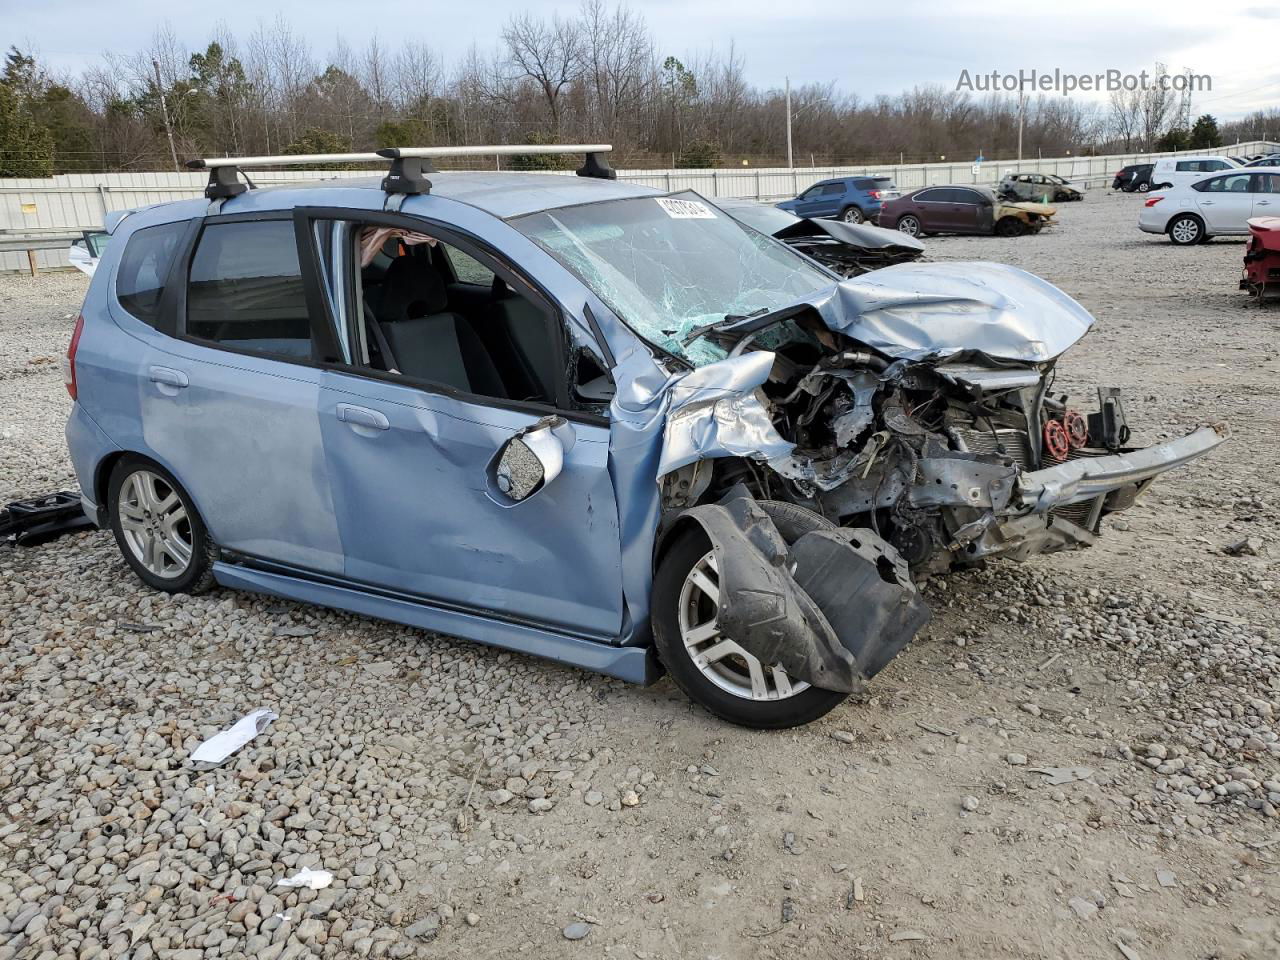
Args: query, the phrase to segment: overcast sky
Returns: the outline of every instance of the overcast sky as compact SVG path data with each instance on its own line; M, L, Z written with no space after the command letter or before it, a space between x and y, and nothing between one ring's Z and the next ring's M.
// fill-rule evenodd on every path
M732 41L744 57L749 80L762 87L780 86L788 74L793 83L836 81L840 89L867 97L931 83L954 87L963 69L973 74L1033 70L1090 74L1111 69L1135 73L1161 60L1175 73L1187 67L1212 77L1212 91L1193 96L1194 113L1210 112L1225 120L1280 103L1280 5L1274 0L1127 3L1116 0L1045 4L999 0L954 0L948 3L902 0L877 5L826 0L637 0L629 5L646 18L663 56L726 49ZM133 0L0 0L0 43L33 47L57 70L78 70L108 50L130 52L144 46L155 27L167 22L188 46L203 45L219 20L243 37L283 12L320 56L339 35L356 48L375 35L393 47L404 37L426 42L452 63L474 42L487 49L494 46L502 23L512 12L571 13L577 4L544 0L465 2L386 0L307 0L290 6L266 0L215 0L205 3Z

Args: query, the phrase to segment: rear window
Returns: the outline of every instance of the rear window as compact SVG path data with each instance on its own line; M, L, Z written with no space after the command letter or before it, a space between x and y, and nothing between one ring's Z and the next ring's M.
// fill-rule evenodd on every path
M186 331L191 336L237 350L296 359L311 358L310 324L299 265L294 228L291 220L216 223L208 225L201 235L191 264Z
M116 274L116 294L120 305L134 317L153 327L157 325L161 298L166 278L171 268L175 252L187 227L187 222L176 222L137 230L129 237Z

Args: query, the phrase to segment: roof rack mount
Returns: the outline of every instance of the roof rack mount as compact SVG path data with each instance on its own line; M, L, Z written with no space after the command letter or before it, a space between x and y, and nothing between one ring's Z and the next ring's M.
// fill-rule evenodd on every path
M242 194L248 187L236 177L245 168L281 167L303 164L344 163L378 163L391 161L391 168L381 184L385 193L414 195L430 193L431 184L424 174L435 171L430 160L442 157L585 154L584 165L576 171L577 176L600 179L616 179L616 173L608 164L606 155L613 150L609 144L554 144L550 145L498 145L443 147L399 147L383 149L373 153L348 153L209 158L191 160L186 165L190 170L209 170L210 178L204 194L211 199L223 199Z

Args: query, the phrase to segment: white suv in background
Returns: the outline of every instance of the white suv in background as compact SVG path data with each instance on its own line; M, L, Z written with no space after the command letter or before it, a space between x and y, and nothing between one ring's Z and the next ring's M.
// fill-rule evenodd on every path
M1139 215L1139 229L1151 233L1167 233L1174 244L1183 245L1198 243L1217 235L1248 235L1247 221L1252 217L1280 214L1280 166L1237 169L1149 195Z
M1226 170L1239 168L1240 164L1226 156L1171 156L1157 159L1150 178L1153 190L1164 189L1188 184L1208 174Z

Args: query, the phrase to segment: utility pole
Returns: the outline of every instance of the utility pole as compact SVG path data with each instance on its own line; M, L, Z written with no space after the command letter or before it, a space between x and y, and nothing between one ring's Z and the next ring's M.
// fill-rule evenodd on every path
M1023 156L1023 132L1025 93L1020 82L1019 88L1018 123L1018 135L1017 158L1020 164Z
M794 169L793 157L791 99L789 80L789 75L785 80L786 127L786 134L788 169Z
M161 79L160 66L157 59L152 58L152 62L155 76L156 88L162 111L162 116L166 132L172 160L175 171L181 171L178 161L172 127L168 112Z

